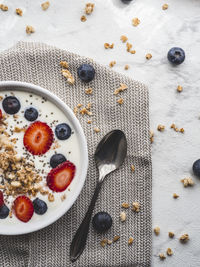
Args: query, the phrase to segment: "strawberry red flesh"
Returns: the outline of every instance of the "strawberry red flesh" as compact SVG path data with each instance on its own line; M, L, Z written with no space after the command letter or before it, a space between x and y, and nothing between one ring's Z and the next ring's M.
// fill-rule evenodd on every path
M69 185L73 179L74 177L76 168L74 164L69 161L65 161L65 162L59 165L55 168L50 171L47 177L47 184L51 190L57 192L61 192L65 190Z
M3 117L2 110L0 108L0 119L4 118Z
M51 128L45 123L44 122L36 121L29 126L24 135L24 140L23 138L24 145L29 152L34 155L41 155L46 153L50 148L53 142L53 132Z
M0 207L2 207L4 203L4 200L3 193L4 192L0 191Z
M34 211L33 203L32 202L28 197L24 196L19 196L15 199L14 203L13 208L15 214L17 218L23 222L27 222L32 218Z

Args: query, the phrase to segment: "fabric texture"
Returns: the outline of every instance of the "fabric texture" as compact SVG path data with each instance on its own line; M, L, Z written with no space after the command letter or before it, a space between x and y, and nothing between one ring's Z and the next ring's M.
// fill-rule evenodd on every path
M88 141L89 161L88 175L82 192L73 206L63 217L53 224L40 231L22 236L1 236L0 249L0 267L20 267L24 266L33 267L66 267L70 266L93 267L101 267L136 266L147 267L151 265L152 231L151 218L152 214L151 209L152 185L151 158L149 136L149 109L148 90L144 85L125 76L117 73L89 59L44 44L21 42L0 54L0 81L11 80L22 81L39 85L49 90L58 96L72 109L79 103L86 104L91 102L93 115L91 125L87 124L87 116L77 115L83 128ZM86 212L94 190L98 176L93 156L96 146L103 136L113 129L120 129L125 132L128 143L128 153L125 162L121 168L108 176L103 185L94 212L105 211L112 215L113 225L109 231L104 234L96 234L91 225L85 250L78 260L72 264L69 259L69 250L72 239ZM77 75L77 68L83 63L91 63L94 67L96 72L95 79L88 84L81 82ZM127 220L122 223L119 218L122 202L131 202L137 201L142 205L139 213L134 212L130 209L124 210L127 214ZM60 60L65 60L69 63L70 69L75 78L75 85L69 85L61 73L61 68L59 64ZM120 105L115 101L120 97L113 94L114 90L119 87L121 83L127 84L128 89L120 94L124 100L124 104ZM110 246L100 247L100 241L104 238L112 239L116 235L120 235L120 240ZM86 95L84 91L88 87L93 87L93 95ZM135 237L132 246L128 245L129 236ZM95 126L100 128L100 133L93 132ZM133 163L135 167L135 172L130 171Z

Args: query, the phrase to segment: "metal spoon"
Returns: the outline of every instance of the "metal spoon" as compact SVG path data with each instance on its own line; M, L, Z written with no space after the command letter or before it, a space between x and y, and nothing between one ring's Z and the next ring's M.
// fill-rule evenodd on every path
M93 210L102 184L105 177L107 175L121 166L126 156L127 152L127 143L125 135L122 131L118 130L113 130L106 135L100 142L97 147L95 153L95 159L97 167L99 170L99 179L93 196L90 205L86 214L73 239L70 248L70 260L73 262L77 260L77 259L82 253L85 247L89 229L91 219Z

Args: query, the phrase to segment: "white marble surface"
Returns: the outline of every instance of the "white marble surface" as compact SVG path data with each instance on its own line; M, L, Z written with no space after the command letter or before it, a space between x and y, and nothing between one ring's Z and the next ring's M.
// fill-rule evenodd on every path
M93 0L96 6L94 12L85 23L79 21L86 1L78 0L50 0L51 6L46 12L42 11L40 5L42 1L15 0L2 2L10 7L8 12L0 12L0 52L20 40L29 41L42 41L74 52L79 54L88 56L103 64L107 65L112 60L116 60L117 64L114 69L148 85L150 93L150 111L151 127L155 132L155 141L152 147L153 171L153 226L159 225L161 229L161 235L153 238L153 266L188 267L196 267L200 265L200 180L192 176L191 168L193 161L200 157L200 134L199 108L200 90L199 70L200 62L200 0L168 0L169 10L163 11L161 7L166 1L150 0L133 0L130 5L123 5L120 0ZM178 67L172 67L168 62L166 56L169 49L174 46L180 46L186 51L186 61ZM125 45L121 43L120 38L122 34L127 35L137 53L133 55L126 52ZM196 185L192 188L183 188L180 179L191 175ZM161 252L165 252L168 246L174 250L174 255L161 262L157 256ZM178 127L185 127L185 134L176 133L169 128L172 122L176 123ZM185 232L190 235L190 241L184 245L180 244L178 237ZM35 27L36 32L30 36L26 35L25 28L27 24ZM135 16L141 20L141 24L137 27L131 26L131 20ZM104 42L115 43L114 50L105 50L103 46ZM156 128L159 123L166 125L166 131L162 133L157 132ZM23 17L16 16L14 10L18 7L22 8L24 12ZM172 241L168 237L168 230L174 231L176 236ZM178 84L183 85L183 92L180 94L175 91ZM145 56L149 51L154 56L150 61L146 61ZM176 200L171 197L175 191L181 197ZM129 64L130 68L127 72L123 68L125 64Z

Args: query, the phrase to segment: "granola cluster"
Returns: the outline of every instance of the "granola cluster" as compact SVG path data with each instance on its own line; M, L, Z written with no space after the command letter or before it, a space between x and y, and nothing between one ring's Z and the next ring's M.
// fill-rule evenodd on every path
M68 71L69 65L66 61L61 61L60 64L63 69L61 70L62 74L67 80L68 84L73 85L75 82L75 80L73 76L69 70Z

